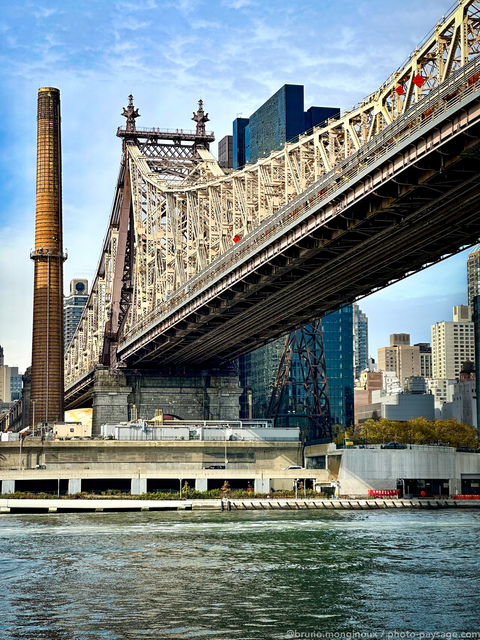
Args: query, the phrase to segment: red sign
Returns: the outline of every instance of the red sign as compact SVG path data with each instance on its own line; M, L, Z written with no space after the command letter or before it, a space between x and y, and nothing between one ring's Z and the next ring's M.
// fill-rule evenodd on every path
M425 81L425 80L421 75L417 75L412 81L416 86L421 87Z
M394 497L398 496L399 492L398 490L368 490L368 496L373 497Z
M398 86L395 90L396 92L399 96L405 93L405 91L402 86Z
M235 243L238 243L241 239L242 238L238 235L235 235L233 239L234 244Z

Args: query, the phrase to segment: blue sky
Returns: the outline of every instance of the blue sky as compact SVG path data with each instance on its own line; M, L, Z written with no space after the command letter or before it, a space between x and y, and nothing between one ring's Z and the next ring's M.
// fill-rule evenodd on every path
M306 108L312 104L348 108L376 89L389 74L395 70L449 8L452 0L335 0L117 0L39 0L25 2L0 0L0 75L3 108L0 125L0 343L5 349L6 363L24 368L30 364L33 267L28 255L34 241L36 135L36 104L38 87L53 86L61 89L62 109L64 239L70 257L65 265L65 286L74 277L93 278L109 213L119 166L121 143L115 135L128 94L132 93L142 116L137 125L167 128L192 128L190 119L199 98L203 99L218 141L231 130L231 122L239 114L247 117L284 83L304 84ZM451 306L466 303L466 257L465 253L373 295L360 303L370 319L370 353L387 344L390 332L411 332L413 341L429 341L432 322L451 319Z

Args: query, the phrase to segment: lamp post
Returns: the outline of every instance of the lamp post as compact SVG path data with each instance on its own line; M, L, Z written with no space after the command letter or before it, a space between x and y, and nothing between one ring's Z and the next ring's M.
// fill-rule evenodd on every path
M35 403L38 401L34 400L30 400L33 405L33 410L32 427L32 431L33 431L32 435L35 436Z
M227 454L227 439L228 431L229 430L225 429L225 468L227 468L228 461Z

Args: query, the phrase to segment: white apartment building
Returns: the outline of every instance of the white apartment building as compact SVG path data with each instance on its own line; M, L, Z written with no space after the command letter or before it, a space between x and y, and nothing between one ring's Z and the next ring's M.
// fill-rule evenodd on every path
M474 324L470 319L470 307L462 305L453 307L453 321L443 321L432 325L431 333L432 337L432 378L437 379L459 379L462 363L469 361L474 362L475 356Z
M427 379L426 382L428 391L435 397L435 406L437 410L441 411L444 403L449 403L453 401L454 389L456 383L456 379ZM440 414L436 415L439 419Z

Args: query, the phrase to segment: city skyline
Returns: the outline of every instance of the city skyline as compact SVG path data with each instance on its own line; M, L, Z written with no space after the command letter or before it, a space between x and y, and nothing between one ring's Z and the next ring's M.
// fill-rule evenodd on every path
M405 58L451 3L425 2L419 10L413 0L408 0L399 7L387 7L381 2L364 3L338 2L332 9L307 2L294 9L282 0L272 8L266 3L247 0L226 0L209 4L197 2L162 3L162 23L157 18L161 3L98 2L83 12L52 0L36 8L17 2L4 8L0 25L4 41L2 77L10 105L0 125L4 179L1 189L0 230L0 295L3 303L0 318L0 338L11 364L24 369L30 364L33 272L29 254L34 242L36 114L37 89L42 86L55 86L61 89L62 101L64 243L70 254L65 266L64 288L72 278L93 279L107 222L120 159L120 141L115 138L116 126L123 124L120 113L131 92L142 116L138 125L168 128L193 128L190 118L199 97L204 100L217 141L229 132L238 113L250 114L285 83L305 84L305 103L333 105L346 109L375 89ZM370 356L377 357L377 347L384 346L391 332L409 332L413 342L429 342L430 325L450 317L451 306L466 303L466 254L462 254L359 302L369 319ZM295 29L302 29L302 40L287 37ZM379 29L379 25L391 24L396 29Z

